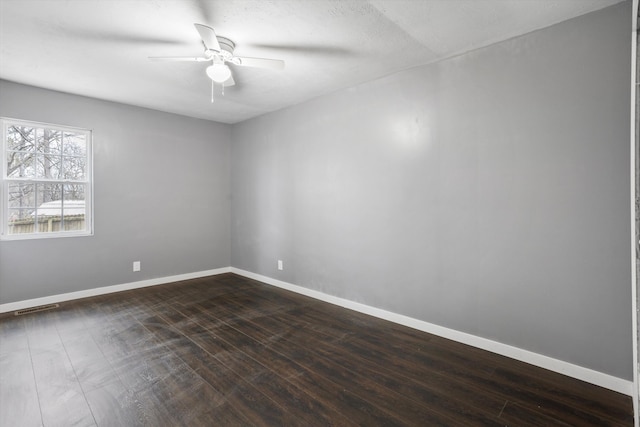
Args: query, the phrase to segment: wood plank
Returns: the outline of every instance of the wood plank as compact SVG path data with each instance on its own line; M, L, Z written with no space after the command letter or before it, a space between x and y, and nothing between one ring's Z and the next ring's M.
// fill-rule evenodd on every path
M225 372L236 381L246 382L267 398L280 406L286 405L287 409L279 423L289 424L288 419L310 424L319 423L326 425L351 425L351 422L340 414L333 411L321 402L314 399L303 390L285 382L271 371L252 359L224 340L217 339L209 330L194 322L181 322L181 329L193 344L197 349L192 348L184 352L185 359L196 368L199 373L213 384L217 384L221 379L221 373ZM296 376L297 371L290 374ZM160 332L168 333L165 329ZM196 353L200 357L193 357Z
M565 427L574 426L574 424L568 424L539 412L512 402L508 402L502 412L499 418L507 424L505 425L522 426L533 426L546 427L550 426ZM602 425L609 425L607 424L599 424Z
M421 401L440 401L441 405L449 407L445 412L459 414L476 411L491 419L496 416L504 405L506 399L494 396L482 389L452 379L426 367L419 367L409 363L403 370L389 370L390 359L396 358L399 350L397 346L389 348L376 341L373 345L386 349L384 353L379 354L374 358L353 357L354 352L340 347L340 342L327 340L325 335L317 334L314 330L295 328L291 328L287 325L296 321L285 313L280 316L276 315L257 317L248 316L254 321L248 329L243 331L266 345L273 345L273 340L286 340L283 352L293 345L304 348L311 348L339 365L360 373L369 378L375 378L387 387L403 395L420 397ZM371 345L365 342L364 350L360 349L356 354L360 355L364 352L371 349ZM237 312L235 306L224 305L226 310ZM411 339L411 345L425 344ZM237 327L242 324L236 319L232 324ZM261 336L257 332L261 330L274 332L264 332ZM454 402L458 402L459 406L454 408Z
M206 349L189 339L184 338L180 342L179 339L172 340L172 349L178 353L202 378L216 390L219 390L223 398L216 400L216 404L220 405L226 402L233 408L235 413L240 414L254 425L279 425L285 417L285 410L279 405L256 388L254 384L246 381L246 377L237 373L218 361L213 355L218 350ZM166 330L162 332L167 334Z
M29 348L32 350L54 348L59 347L62 343L55 324L55 314L51 311L33 313L22 316L24 319L25 328L29 342Z
M425 341L421 347L416 347L419 351L402 351L403 359L395 357L387 360L387 363L403 371L409 371L414 367L425 367L430 370L434 368L439 374L451 376L451 381L464 381L472 383L476 389L484 389L505 399L509 398L519 400L523 405L537 406L569 422L578 423L599 423L603 419L621 419L632 423L632 411L626 398L626 405L612 392L607 393L608 398L605 402L613 400L613 404L603 403L603 399L584 401L582 397L578 398L583 405L581 410L571 410L567 403L571 404L573 392L565 390L564 394L543 381L539 382L529 377L539 387L545 387L546 393L539 393L534 400L535 389L528 388L526 378L519 376L520 381L502 382L500 377L493 374L499 369L502 377L507 376L505 368L492 368L492 364L504 363L512 367L521 367L522 363L450 341L435 336L433 340ZM358 329L364 333L343 340L343 345L369 360L383 360L386 354L375 349L386 348L377 336L367 333L369 327ZM339 331L345 328L354 328L353 318L348 320L335 316L328 322L321 322L324 326ZM303 312L297 311L298 317L310 317L320 323L324 317L313 307L305 307ZM562 375L542 370L547 378L554 378L557 384ZM469 354L483 353L480 361L470 359ZM583 383L582 388L592 389L594 387ZM379 340L377 347L370 347L372 343ZM333 325L335 318L339 322L337 326Z
M8 351L0 355L0 426L41 426L43 421L41 416L40 407L29 350L24 348L14 351Z
M85 395L95 420L98 426L114 426L167 425L167 419L160 416L159 408L143 399L139 399L137 395L128 389L117 379L101 387L95 388L85 393Z
M64 348L60 346L51 348L32 351L32 360L42 416L43 421L45 426L96 426L94 419Z
M28 339L24 322L24 317L20 316L15 316L6 316L0 320L0 354L27 349L29 348Z
M102 388L109 383L118 381L118 377L111 365L93 339L89 331L83 331L78 333L71 338L65 340L64 346L77 378L82 388L85 393L97 388Z
M464 394L455 395L437 387L431 387L407 377L399 377L396 372L389 372L382 363L364 363L363 359L335 345L318 340L310 345L298 346L292 341L276 336L260 343L286 358L291 359L332 379L339 378L338 384L354 386L368 393L359 395L366 399L372 399L376 393L384 394L386 398L377 400L376 404L386 405L384 401L397 412L409 417L402 422L421 422L434 421L430 419L422 419L426 412L436 412L454 419L462 417L467 424L488 425L495 424L496 417L505 401L501 399L490 400L472 390ZM260 329L257 318L255 323L234 322L233 328L249 336L253 336ZM470 398L482 401L474 406L470 405Z
M235 322L234 327L225 324L221 324L211 331L216 337L234 345L239 350L285 378L291 378L291 381L300 382L311 377L314 382L306 382L303 388L314 394L321 384L323 388L317 392L325 392L331 389L337 389L343 392L340 397L345 402L359 401L358 406L367 410L357 415L350 404L340 409L352 419L357 416L361 416L366 424L375 419L388 424L406 425L407 422L418 422L424 425L453 421L443 415L418 405L413 405L404 397L391 390L385 388L367 378L356 375L337 364L329 363L313 354L297 348L286 356L276 351L274 346L262 344L236 328L241 325ZM298 375L301 371L306 375Z
M616 420L624 420L628 422L633 422L633 413L628 406L628 397L573 378L568 377L555 373L543 372L538 368L523 363L519 364L511 363L503 367L497 368L494 374L495 378L515 386L525 387L537 395L543 396L548 400L559 401L572 406L576 405L588 407L589 412L603 419ZM530 406L538 403L529 401Z

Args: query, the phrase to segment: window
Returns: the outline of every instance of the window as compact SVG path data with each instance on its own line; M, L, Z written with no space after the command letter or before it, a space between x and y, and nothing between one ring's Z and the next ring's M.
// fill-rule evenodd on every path
M2 118L0 122L2 126L2 187L0 237L5 240L86 235L92 235L92 146L91 131L82 129Z

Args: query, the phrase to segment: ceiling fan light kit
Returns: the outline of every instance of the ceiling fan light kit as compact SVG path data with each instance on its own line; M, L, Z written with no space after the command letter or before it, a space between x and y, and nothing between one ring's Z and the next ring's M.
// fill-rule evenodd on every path
M232 73L229 67L222 63L215 63L206 68L206 72L207 76L213 81L220 84L224 83L231 77Z
M231 68L226 64L229 63L235 66L243 66L274 69L284 69L284 61L274 59L240 57L234 55L235 46L234 42L225 37L217 36L213 28L200 24L194 24L194 25L200 36L204 49L204 57L149 57L150 60L161 61L213 62L206 69L206 75L215 83L221 84L223 87L235 85Z

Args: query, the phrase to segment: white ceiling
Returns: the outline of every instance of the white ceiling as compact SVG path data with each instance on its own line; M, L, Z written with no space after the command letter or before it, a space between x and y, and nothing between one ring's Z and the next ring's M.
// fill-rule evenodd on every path
M205 0L0 0L0 78L26 84L227 123L234 123L405 69L445 58L554 24L625 0ZM225 89L224 98L216 88L215 103L210 102L211 82L205 73L206 63L175 62L163 63L148 61L148 56L201 56L203 49L193 23L204 23L235 42L237 55L284 59L286 70L280 71L243 67L233 69L237 86Z

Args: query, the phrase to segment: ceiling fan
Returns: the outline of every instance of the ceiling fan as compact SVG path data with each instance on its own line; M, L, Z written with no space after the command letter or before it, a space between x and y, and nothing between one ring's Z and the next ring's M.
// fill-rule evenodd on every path
M217 36L213 28L200 24L193 24L200 35L204 49L204 56L200 57L148 57L153 61L176 61L199 62L209 62L213 63L207 67L206 72L207 76L215 83L221 84L223 88L227 86L233 86L235 83L232 72L227 63L239 66L243 66L274 69L284 69L284 61L275 59L242 57L234 55L235 43L231 40L225 37Z

